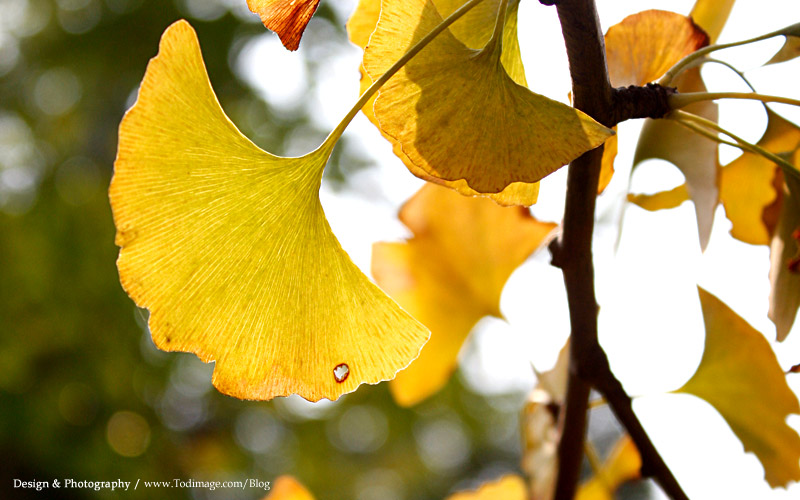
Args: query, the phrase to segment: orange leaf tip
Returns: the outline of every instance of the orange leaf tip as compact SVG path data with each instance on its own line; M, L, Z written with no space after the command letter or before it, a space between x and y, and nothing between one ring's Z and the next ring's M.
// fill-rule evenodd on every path
M157 56L149 63L137 100L120 125L118 150L110 197L120 250L118 266L122 285L137 304L150 310L149 325L155 344L163 350L193 352L205 361L217 361L212 382L222 392L239 398L266 399L295 393L309 400L335 399L362 384L388 380L416 357L429 332L374 285L353 264L332 233L319 202L318 191L323 170L335 142L329 139L318 149L300 158L279 158L260 149L240 133L223 112L210 85L195 32L187 22L180 20L164 31Z
M275 32L279 37L285 48L292 51L297 50L304 31L316 10L320 0L247 0L247 4L250 10L259 15L265 27Z

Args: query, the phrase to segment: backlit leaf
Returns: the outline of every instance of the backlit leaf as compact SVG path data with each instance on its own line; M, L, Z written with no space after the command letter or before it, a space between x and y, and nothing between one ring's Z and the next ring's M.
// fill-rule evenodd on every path
M690 199L694 202L701 248L705 249L709 240L713 224L714 212L719 201L719 173L718 146L715 141L693 132L670 120L652 120L648 119L643 126L634 157L634 168L643 161L650 159L663 159L673 164L684 174ZM703 82L698 68L692 68L681 74L674 82L680 92L705 92L706 88ZM712 121L718 122L718 105L712 101L705 101L686 106L684 110Z
M276 33L285 47L292 51L297 49L304 31L306 27L317 8L320 0L247 0L247 4L251 11L259 15L264 26Z
M735 2L735 0L697 0L689 16L695 21L708 35L711 43L715 43L726 23Z
M576 496L576 500L614 500L616 490L624 483L640 478L642 462L641 457L634 443L628 435L623 435L617 442L603 463L600 469L592 478L581 485Z
M465 197L451 190L428 183L401 209L400 218L414 235L404 243L377 243L373 248L373 274L378 284L432 331L431 338L415 361L391 382L390 389L397 403L404 406L416 404L441 388L449 378L456 365L460 348L475 323L485 315L500 317L499 302L503 286L510 275L551 233L556 224L537 222L524 207L504 208L486 199Z
M706 330L705 351L696 373L679 391L697 396L708 402L720 413L743 444L746 451L754 453L764 467L766 480L772 487L785 486L791 481L800 480L800 437L786 422L787 415L800 413L797 398L788 386L783 372L770 345L763 336L717 298L701 288L699 292Z
M655 211L663 209L676 208L689 198L688 192L685 184L669 190L648 195L644 194L628 194L627 200L646 210Z
M770 243L772 232L765 222L764 211L776 200L777 194L773 183L780 167L762 156L744 151L741 156L721 170L720 197L727 214L733 225L730 233L736 238L747 243L765 245ZM800 145L800 127L790 122L768 109L768 125L764 134L757 144L767 150L776 154L794 152Z
M707 35L694 24L690 18L671 12L656 10L647 10L627 17L621 22L611 27L605 35L605 42L610 81L613 87L641 86L658 79L672 66L684 57L709 43ZM600 185L601 189L608 183L613 172L613 162L616 155L616 144L609 140L606 144L603 157L603 166ZM659 127L651 119L649 126Z
M483 47L490 38L500 4L500 0L485 0L449 28L455 37L469 47L476 49ZM504 30L501 62L513 80L523 86L527 85L525 78L517 36L517 19L519 2L512 0L508 12L508 17ZM377 25L380 12L380 0L360 0L359 4L348 22L347 27L351 42L364 49ZM376 95L364 106L363 111L370 120L392 144L394 153L398 156L415 176L456 190L465 196L478 196L482 194L470 188L464 180L446 181L430 175L416 165L404 152L400 143L382 131L373 111ZM513 183L501 192L486 195L499 204L506 206L522 205L529 206L537 201L539 187L538 183ZM435 0L434 3L441 14L446 17L463 2L451 0ZM361 89L362 93L372 84L373 80L361 66Z
M446 30L418 54L383 87L374 105L374 111L382 131L399 143L408 159L429 175L448 181L464 179L470 188L481 193L498 193L514 182L534 183L586 151L602 144L613 132L577 110L533 93L516 83L499 63L500 54L495 43L487 45L488 49L474 51ZM442 21L441 16L431 0L391 1L383 3L378 25L365 51L364 66L371 78L380 75L412 45Z
M295 478L285 475L277 478L270 486L270 493L262 500L314 500L313 495L300 483Z
M784 44L781 48L765 65L789 61L800 56L800 37L796 36L787 36Z
M527 500L527 495L523 479L515 475L507 475L495 481L484 483L475 491L471 491L459 492L447 497L447 500Z
M609 70L609 76L612 86L617 87L636 85L640 86L656 80L681 59L687 55L708 44L708 36L687 17L676 13L658 10L648 10L627 17L620 23L611 27L605 35L606 52Z
M771 286L769 316L776 326L778 340L783 341L788 335L794 323L800 303L800 199L798 195L800 191L800 183L797 179L786 175L786 182L794 188L784 192L782 205L777 228L770 248L771 258L770 278Z
M396 305L354 266L331 231L317 196L322 173L335 141L327 141L317 150L299 158L281 158L262 151L240 133L223 112L211 88L194 31L184 20L165 30L158 54L149 64L136 103L120 125L119 146L110 196L117 231L116 242L121 248L118 263L121 284L138 305L150 309L149 325L155 345L164 350L194 352L204 361L217 361L212 382L221 392L241 398L264 399L296 393L309 400L334 399L362 384L387 380L413 359L428 336L427 330Z

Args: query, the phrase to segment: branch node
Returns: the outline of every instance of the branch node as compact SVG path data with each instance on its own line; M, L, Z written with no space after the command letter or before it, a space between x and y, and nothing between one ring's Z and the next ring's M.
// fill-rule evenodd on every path
M655 119L662 118L672 110L669 104L669 97L677 92L676 88L663 86L656 83L649 83L644 86L635 86L621 87L613 89L612 98L612 115L607 126L612 126L629 119L638 118L651 118Z
M548 249L551 255L551 265L557 268L563 268L563 247L560 238L554 238L548 245Z

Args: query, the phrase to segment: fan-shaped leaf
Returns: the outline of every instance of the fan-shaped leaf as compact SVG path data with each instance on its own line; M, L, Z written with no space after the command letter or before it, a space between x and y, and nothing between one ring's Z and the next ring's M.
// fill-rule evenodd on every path
M416 356L429 333L357 270L332 234L317 196L322 173L333 146L333 140L301 158L280 158L260 150L237 130L221 109L209 83L195 33L185 20L173 24L163 35L158 56L150 62L136 103L120 125L118 154L110 194L120 251L118 266L123 287L139 306L150 309L150 327L154 342L160 349L194 352L205 361L217 361L212 381L221 392L241 398L264 399L296 393L309 400L334 399L362 384L389 379Z
M378 243L373 248L373 273L379 285L432 331L431 339L415 361L391 382L390 387L395 400L404 406L416 404L438 390L445 384L456 365L460 348L475 323L485 315L501 316L499 302L503 286L510 275L551 233L556 224L538 222L523 208L504 208L486 199L465 197L439 186L427 184L401 209L400 218L413 233L413 237L404 243Z
M276 33L285 47L292 51L297 49L304 31L317 8L320 0L246 0L251 11L259 15L264 26Z

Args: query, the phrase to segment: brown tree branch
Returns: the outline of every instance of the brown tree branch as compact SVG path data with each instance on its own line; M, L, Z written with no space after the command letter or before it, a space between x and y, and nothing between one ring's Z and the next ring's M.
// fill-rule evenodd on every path
M568 298L571 327L570 367L566 400L560 416L561 439L558 450L559 465L555 494L555 500L571 500L576 493L586 431L586 417L590 387L594 386L605 396L615 414L635 442L643 458L643 475L653 475L667 494L676 500L688 499L649 439L632 409L630 399L611 371L607 358L599 344L597 333L597 307L594 290L594 275L591 246L593 233L595 205L603 148L598 148L583 155L571 163L568 171L567 194L562 237L551 245L553 263L562 269ZM641 90L611 88L608 76L603 35L601 31L594 0L559 0L556 4L568 55L573 85L573 98L575 107L587 113L602 123L610 125L638 115L650 116L661 113L659 108L671 90L660 87Z

